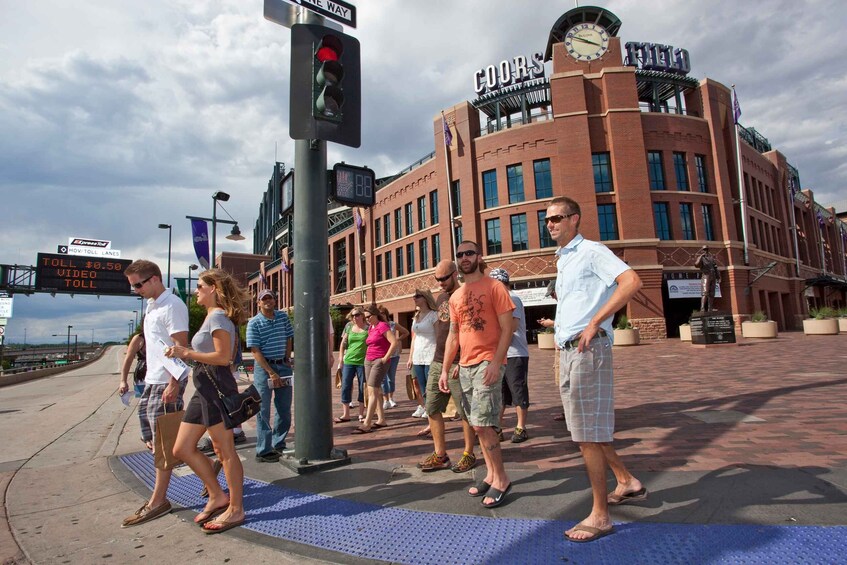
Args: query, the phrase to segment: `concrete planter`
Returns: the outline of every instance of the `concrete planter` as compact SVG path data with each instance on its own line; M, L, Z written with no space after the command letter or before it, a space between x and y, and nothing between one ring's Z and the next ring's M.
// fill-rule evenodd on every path
M847 333L847 317L842 317L838 318L838 325L840 333Z
M777 337L778 333L777 323L774 321L754 322L750 321L744 321L742 324L742 336L745 338L755 338L772 339Z
M837 318L827 318L825 319L803 319L803 325L804 333L807 335L834 335L839 333L839 323Z
M680 340L690 342L692 342L690 325L686 324L679 326L679 330Z
M555 349L554 333L537 333L538 349Z
M614 329L614 346L628 346L639 345L640 341L640 335L638 329L633 328L631 329Z

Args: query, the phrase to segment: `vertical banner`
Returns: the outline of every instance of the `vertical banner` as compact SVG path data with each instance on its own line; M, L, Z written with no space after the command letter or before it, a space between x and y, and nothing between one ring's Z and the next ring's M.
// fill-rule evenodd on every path
M206 220L192 219L191 221L193 242L196 255L199 263L204 269L208 269L210 264L209 256L210 254L209 247L208 226Z
M183 278L176 278L177 286L177 293L183 302L187 301L188 296L188 292L186 289L187 284L187 279Z

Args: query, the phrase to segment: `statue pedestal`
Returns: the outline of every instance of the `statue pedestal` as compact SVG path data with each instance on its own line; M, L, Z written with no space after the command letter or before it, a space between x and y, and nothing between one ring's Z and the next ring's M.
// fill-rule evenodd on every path
M732 314L718 311L712 311L710 312L701 312L693 314L690 320L690 324L692 344L701 347L706 346L736 344L735 326Z

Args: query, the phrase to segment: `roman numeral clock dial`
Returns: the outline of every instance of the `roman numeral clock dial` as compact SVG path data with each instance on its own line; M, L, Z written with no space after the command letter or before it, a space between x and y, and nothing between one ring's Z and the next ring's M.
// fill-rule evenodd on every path
M603 27L597 24L584 23L573 26L567 33L564 42L569 55L579 61L592 61L600 58L607 52L609 45L609 34Z

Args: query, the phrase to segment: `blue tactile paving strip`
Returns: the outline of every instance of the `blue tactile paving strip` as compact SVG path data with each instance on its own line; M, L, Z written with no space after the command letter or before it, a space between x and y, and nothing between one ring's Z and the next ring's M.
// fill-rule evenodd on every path
M843 563L847 552L847 527L665 524L661 523L616 523L614 534L591 543L576 544L563 539L563 532L575 522L480 517L435 513L385 507L284 488L245 477L244 502L248 520L243 527L262 534L368 559L397 563L425 565L499 563L543 564L554 563L736 563L770 565L777 563ZM199 512L206 502L198 495L203 485L194 474L181 477L173 476L168 493L170 501ZM121 457L122 462L151 490L154 482L153 458L147 451Z

